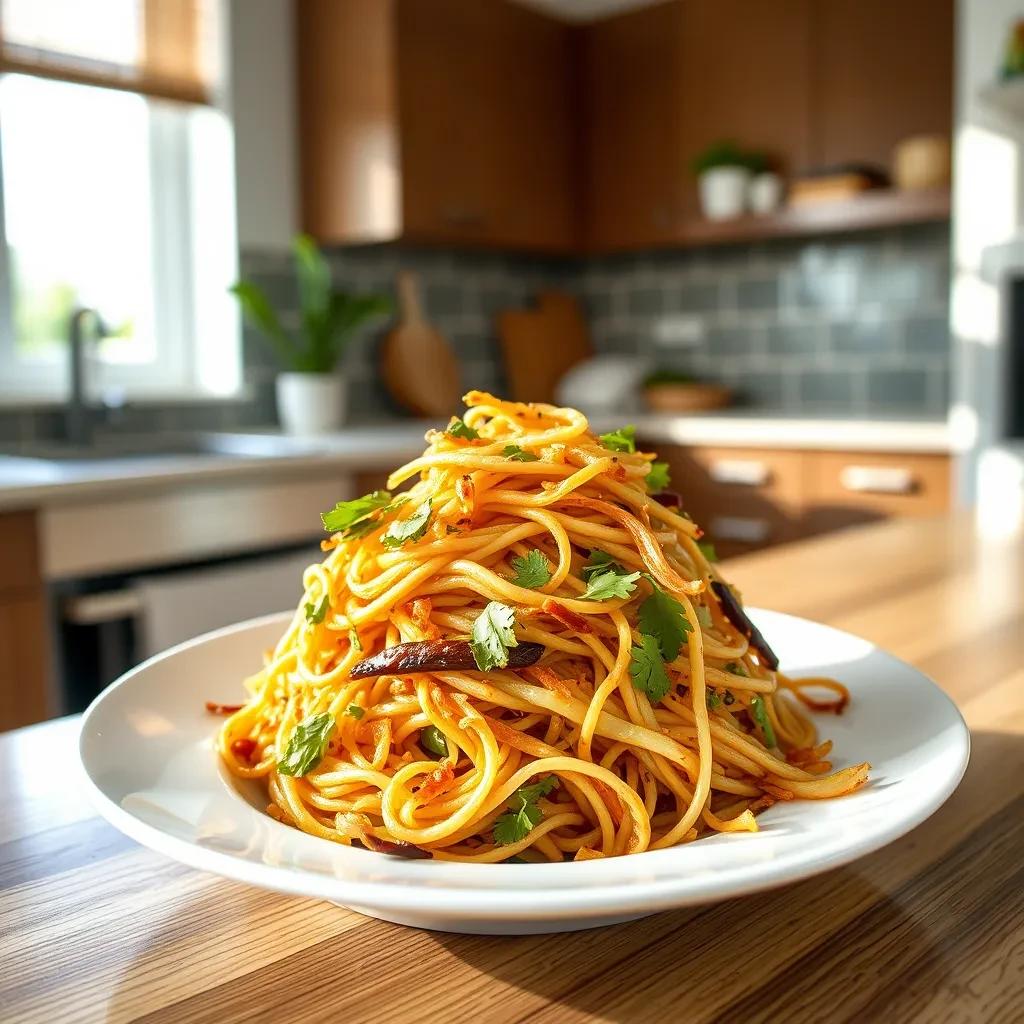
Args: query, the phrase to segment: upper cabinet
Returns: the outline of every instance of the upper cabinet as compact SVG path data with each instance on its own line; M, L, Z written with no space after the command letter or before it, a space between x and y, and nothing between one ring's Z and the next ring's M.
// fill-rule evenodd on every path
M573 184L577 154L575 105L575 41L571 27L521 6L495 0L299 0L298 11L299 87L304 229L323 241L342 243L398 239L565 251L575 244L578 234Z
M884 223L933 218L949 207L942 197L882 195L829 211L804 208L752 223L710 224L699 217L693 158L710 144L726 138L769 154L786 174L845 161L889 164L895 143L912 134L952 131L953 0L669 0L575 27L508 0L297 0L303 227L325 243L402 240L559 252L633 249L872 226Z

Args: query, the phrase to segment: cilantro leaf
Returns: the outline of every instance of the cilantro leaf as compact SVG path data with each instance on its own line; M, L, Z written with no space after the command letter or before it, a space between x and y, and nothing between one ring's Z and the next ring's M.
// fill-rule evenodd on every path
M480 435L478 431L470 427L460 418L454 418L446 429L446 433L456 438L469 439L478 439Z
M612 571L624 574L625 570L611 555L601 549L592 549L587 562L581 571L581 575L584 581L589 583L592 576L605 571Z
M329 740L336 726L334 717L327 711L308 717L298 724L287 744L283 756L278 760L277 769L281 774L296 777L304 776L320 763L323 757Z
M722 699L718 695L716 691L712 688L708 688L706 691L706 703L709 708L713 709L718 707L722 704Z
M675 660L691 627L681 603L665 592L652 582L652 593L641 603L638 613L639 628L641 632L655 638L666 663Z
M667 488L671 482L670 477L668 462L651 462L645 481L648 489L651 494L655 494L659 493Z
M516 557L511 560L511 565L517 574L512 582L517 586L529 589L536 589L544 586L549 582L551 575L546 558L539 549L531 549L525 557Z
M635 435L635 426L627 425L608 433L600 435L599 439L604 447L613 451L631 453L636 452Z
M770 748L776 747L776 737L765 706L763 697L759 694L752 697L750 704L751 715L756 723L761 729L764 736L765 745Z
M448 753L447 741L442 731L433 725L428 725L421 730L419 740L421 746L427 751L439 757L445 757Z
M390 550L396 549L408 541L415 541L421 538L426 531L431 513L431 499L427 499L409 518L392 522L381 539L384 546Z
M375 511L389 505L392 496L388 491L378 490L353 500L338 502L331 511L321 514L324 529L332 533L347 531L359 523L364 521Z
M485 672L495 668L503 668L509 663L508 649L519 645L514 633L514 612L511 608L499 602L491 601L477 618L472 627L470 644L478 669Z
M304 608L306 621L310 624L321 624L325 619L329 606L329 595L324 595L321 601L315 605L311 602L305 603Z
M539 456L526 451L519 446L514 444L510 444L505 446L502 453L504 457L521 462L528 462L539 461Z
M365 714L365 709L355 704L351 704L345 709L345 714L348 716L358 720L363 718Z
M496 820L494 827L494 842L499 845L509 845L520 842L543 819L543 813L536 803L539 798L546 795L558 786L558 781L553 775L536 783L522 786L513 793L509 800L508 805L511 809Z
M663 699L671 687L657 639L647 634L640 634L640 645L634 645L631 650L632 658L629 668L633 686L646 694L653 703Z
M697 545L701 552L709 563L713 563L718 561L718 557L713 543L709 541L698 541Z
M748 676L749 674L743 664L735 661L732 661L725 664L724 668L727 672L743 676Z
M591 575L587 589L580 598L584 600L602 601L617 598L628 598L636 587L641 574L637 572L626 575L612 570L608 570Z

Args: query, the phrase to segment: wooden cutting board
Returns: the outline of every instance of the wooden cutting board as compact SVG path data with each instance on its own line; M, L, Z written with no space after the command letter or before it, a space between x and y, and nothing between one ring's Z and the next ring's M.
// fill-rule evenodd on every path
M571 294L557 291L539 292L536 309L503 311L497 316L498 331L510 397L517 401L554 402L557 383L568 370L591 355L593 351L587 326L578 302Z
M398 274L397 285L400 318L398 324L385 337L381 352L382 379L388 391L397 402L415 414L428 417L446 417L457 412L461 395L461 385L458 361L448 342L426 319L421 302L417 277L409 271Z

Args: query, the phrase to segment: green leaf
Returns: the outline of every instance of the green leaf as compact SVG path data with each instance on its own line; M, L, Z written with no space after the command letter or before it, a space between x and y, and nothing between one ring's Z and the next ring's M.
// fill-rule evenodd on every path
M287 744L283 756L278 760L277 769L281 774L296 777L304 776L319 764L323 757L328 743L336 724L332 715L326 711L308 717L298 724Z
M517 575L511 581L517 586L529 589L536 589L544 586L550 581L551 575L546 558L539 549L531 549L525 557L516 557L511 560L511 565Z
M629 669L633 686L646 694L653 703L663 699L671 688L671 682L668 677L657 639L647 634L641 634L639 645L634 645L631 650L632 657Z
M382 544L391 551L408 542L420 539L426 531L431 513L431 499L427 499L411 516L404 520L394 520L382 537Z
M305 603L305 615L307 623L312 624L321 624L325 619L329 606L329 595L324 595L321 601L316 605L310 602Z
M427 751L441 757L447 756L448 752L447 741L442 731L433 725L428 725L420 731L420 745Z
M641 632L655 638L666 663L675 660L691 627L686 617L682 604L651 581L653 589L651 594L640 604L638 615L639 627Z
M348 716L358 720L363 718L365 714L365 709L355 704L350 704L346 709L345 714Z
M600 441L605 448L618 452L634 453L636 449L635 438L635 426L628 425L608 433L600 435Z
M264 290L251 282L239 281L229 289L238 299L245 319L265 336L284 366L288 368L293 368L298 353L292 340L283 327Z
M668 462L651 462L645 481L648 489L651 494L656 494L666 489L669 485L671 481Z
M707 561L713 563L718 561L718 557L713 543L709 541L698 541L697 545Z
M537 783L522 786L513 793L507 804L511 810L497 819L494 826L494 842L499 845L509 845L520 842L543 819L543 813L536 803L539 798L548 794L559 784L556 776L549 776Z
M358 633L355 628L350 628L348 632L348 637L351 648L359 652L363 652L363 647L360 639Z
M608 571L613 571L621 574L625 574L625 569L607 552L597 549L591 549L588 561L584 566L581 572L582 579L587 583L594 575Z
M713 709L719 707L722 702L716 691L712 688L708 688L706 691L706 703L708 707Z
M528 462L539 461L539 456L526 451L519 446L514 444L510 444L505 446L502 453L505 458L521 462Z
M635 589L641 573L637 572L625 575L613 570L609 570L591 575L587 589L580 598L584 600L602 601L619 598L625 599L629 597Z
M485 672L495 668L504 668L509 663L508 649L519 645L514 633L515 619L513 609L499 602L491 601L475 621L472 628L470 644L478 669Z
M478 431L470 427L460 418L454 418L446 429L446 433L456 438L469 439L478 439L480 436Z
M767 748L773 748L777 746L776 739L763 698L759 693L752 697L750 704L751 715L756 723L761 729Z
M745 667L741 662L731 661L724 666L724 670L730 673L748 677L749 675Z
M330 512L320 514L325 529L331 533L347 531L351 529L358 523L365 521L375 511L385 507L391 502L391 495L388 491L378 490L353 500L338 502ZM370 520L371 526L376 524L376 520Z

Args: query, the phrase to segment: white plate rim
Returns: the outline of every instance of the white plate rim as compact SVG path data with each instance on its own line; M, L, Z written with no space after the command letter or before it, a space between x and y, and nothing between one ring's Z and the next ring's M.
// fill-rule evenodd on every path
M88 795L103 818L142 845L189 866L264 889L401 913L409 911L475 920L494 919L527 920L651 913L676 907L704 904L784 886L848 864L906 835L938 810L954 791L965 773L970 754L970 733L956 704L929 676L869 641L859 641L930 684L933 699L944 703L958 727L954 750L928 799L919 802L912 813L850 841L807 844L806 851L763 863L728 866L694 885L683 875L649 881L571 887L572 879L581 880L601 869L649 858L667 858L690 846L653 851L635 857L535 865L464 865L465 870L493 874L493 886L464 889L467 905L452 904L458 890L410 884L420 880L426 883L438 862L397 858L339 847L362 858L385 862L389 873L402 876L405 884L339 878L300 869L252 861L182 839L144 821L113 800L91 774L84 745L92 722L114 692L129 685L154 665L198 646L237 632L290 621L293 611L262 616L207 633L153 656L126 673L99 694L83 714L78 743L81 777ZM857 640L855 635L792 615L750 608L751 618L777 617ZM525 872L560 873L556 882L532 890L520 886ZM278 823L272 823L301 841L325 842ZM718 836L715 840L754 842L757 836ZM256 809L247 806L248 813L264 818ZM518 884L509 890L501 883L514 881Z

